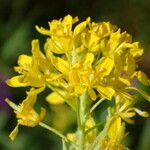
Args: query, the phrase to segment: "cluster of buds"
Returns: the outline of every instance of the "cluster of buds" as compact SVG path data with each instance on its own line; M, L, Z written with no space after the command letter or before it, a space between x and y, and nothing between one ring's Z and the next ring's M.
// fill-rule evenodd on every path
M136 107L137 98L136 97L136 93L142 94L141 95L150 102L150 98L149 94L135 86L135 81L140 82L146 86L150 85L150 80L142 71L138 70L137 62L141 58L143 51L138 42L132 42L132 36L126 32L122 32L118 27L107 22L102 22L96 23L91 21L90 17L78 24L78 17L73 18L69 15L61 19L49 22L49 29L36 26L37 31L46 36L46 41L41 50L39 40L36 39L32 41L32 55L30 56L23 54L18 57L18 66L14 67L15 71L20 74L7 80L7 84L12 87L24 87L28 86L32 88L27 93L27 98L18 105L7 99L8 104L14 108L18 122L16 128L11 133L9 138L13 139L17 136L19 125L33 127L40 124L46 113L46 109L42 107L40 113L36 112L34 108L35 103L37 103L37 95L49 87L52 92L45 98L49 104L57 104L66 103L76 112L78 128L75 133L68 133L65 141L70 141L71 145L67 148L81 150L85 149L118 150L127 150L121 143L126 134L125 131L125 123L134 123L133 117L137 114L143 117L148 117L148 113L137 108ZM93 112L102 101L114 101L114 105L108 108L108 114L106 118L105 124L103 129L99 131L92 115Z

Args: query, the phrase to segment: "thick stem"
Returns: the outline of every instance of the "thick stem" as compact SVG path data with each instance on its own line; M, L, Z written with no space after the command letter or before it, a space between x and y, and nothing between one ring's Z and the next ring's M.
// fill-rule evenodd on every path
M79 129L78 133L79 137L79 150L84 150L84 144L85 138L85 134L83 129Z
M85 115L87 110L88 104L88 95L86 91L78 100L77 98L77 113L78 129L78 138L79 150L84 150L85 140L85 121L86 123Z
M77 149L82 150L84 150L84 127L82 123L81 112L80 106L81 107L80 103L80 99L77 99L77 115L78 129L78 142L79 148Z

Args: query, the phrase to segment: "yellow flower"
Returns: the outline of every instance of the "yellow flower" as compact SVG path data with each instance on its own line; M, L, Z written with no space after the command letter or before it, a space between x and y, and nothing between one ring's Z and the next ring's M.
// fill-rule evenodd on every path
M68 139L73 142L78 144L86 149L91 146L99 147L103 150L128 150L121 143L125 135L125 122L132 123L134 122L133 118L137 113L143 117L148 117L149 115L146 111L142 111L135 106L137 100L136 95L132 90L136 91L149 101L150 101L150 95L142 90L136 87L134 83L135 79L148 87L150 84L150 79L142 71L138 70L137 62L143 54L143 50L138 42L132 42L132 36L126 32L122 32L118 27L107 22L98 22L100 23L91 22L91 18L89 17L84 21L76 25L74 24L78 21L78 17L73 18L72 16L68 15L61 19L49 22L49 29L45 29L41 27L36 26L37 31L47 36L43 49L43 53L40 49L39 40L32 40L32 56L24 55L19 56L18 65L15 69L15 71L20 74L12 78L7 81L7 84L13 87L22 87L29 86L33 87L27 94L27 98L18 106L8 100L7 101L15 110L17 121L17 125L10 135L11 139L14 139L18 132L19 125L34 127L42 120L45 114L45 109L41 108L40 115L33 108L37 98L37 94L43 91L47 87L53 91L46 97L47 102L54 105L61 104L65 102L74 110L79 113L78 116L79 132L67 135ZM103 130L97 135L96 126L94 121L90 115L104 99L111 100L114 98L114 105L109 108L107 120ZM85 132L83 140L86 141L78 141L80 138L81 132ZM92 104L92 100L96 100L100 98L103 98L98 101L90 108L89 108ZM95 145L96 141L100 134L99 145ZM86 145L82 145L83 142Z
M128 93L129 90L135 90L140 91L141 94L149 99L149 95L147 95L142 91L132 86L135 76L141 82L146 85L149 85L149 80L145 74L140 71L136 71L137 67L136 62L141 56L143 53L143 49L140 47L138 42L132 43L132 36L126 32L121 33L121 30L116 27L108 22L101 22L99 23L91 22L91 18L89 17L84 21L80 23L73 28L72 25L78 21L77 17L73 18L69 14L62 19L56 20L49 22L49 29L40 28L36 25L36 29L41 33L48 36L47 40L44 47L45 55L40 51L39 43L38 40L32 40L32 56L22 55L19 57L18 64L19 66L14 68L20 75L14 77L7 81L7 84L14 87L25 86L39 87L43 87L49 84L50 85L61 88L71 96L80 96L87 90L89 95L92 100L96 100L98 96L111 100L113 96L116 96L120 93ZM95 92L98 91L99 95Z
M9 86L16 87L28 86L37 87L41 87L45 86L45 76L49 75L50 73L51 68L49 64L50 64L46 59L44 55L40 52L39 43L39 41L37 40L33 40L32 43L32 52L33 56L31 56L23 55L19 56L18 63L19 66L15 67L15 69L19 74L23 74L14 77L6 81Z
M45 44L45 47L46 51L50 51L55 53L62 54L69 52L73 50L77 51L78 52L84 52L87 48L89 52L99 52L101 44L99 44L101 39L105 38L115 31L116 31L117 27L113 25L112 25L108 22L96 23L92 22L91 24L90 20L91 20L89 16L86 20L87 21L84 21L75 26L74 30L72 30L72 25L78 21L78 19L77 17L73 18L69 15L63 18L65 19L54 20L51 22L49 22L49 25L50 29L38 28L40 27L36 26L37 31L41 33L42 34L50 36L50 38L47 38L47 40Z
M94 129L90 131L86 134L85 138L86 142L86 147L89 147L96 137L97 133L97 129ZM91 116L90 118L86 120L85 125L85 130L87 131L91 129L95 126L95 122L93 118Z
M50 61L48 61L48 60L40 50L39 43L39 41L37 40L33 40L32 43L32 56L22 55L19 56L18 63L19 66L14 67L15 71L22 75L20 75L10 78L12 79L7 80L7 84L10 86L15 87L23 87L27 86L36 87L45 87L46 85L47 84L52 83L50 84L56 85L58 81L59 84L61 82L59 81L61 76L58 74L52 65Z
M149 85L149 79L144 73L140 71L136 71L137 68L136 61L132 55L127 51L125 52L120 54L118 53L114 53L113 59L110 60L113 62L114 62L113 70L105 80L103 80L107 88L108 87L112 87L110 88L113 89L112 95L111 92L106 93L104 90L104 92L107 96L111 95L111 98L113 95L116 99L118 95L119 96L122 98L119 98L125 101L133 99L132 102L135 98L135 94L129 94L130 91L134 90L140 93L143 97L149 101L150 101L150 95L147 93L136 87L135 87L134 83L136 78L142 83L145 85ZM105 98L109 99L108 97ZM110 62L109 64L111 64ZM107 89L106 90L107 92Z
M9 105L13 108L16 115L17 121L18 122L17 125L14 130L10 133L9 137L13 140L14 140L18 132L18 129L19 125L27 126L32 127L34 127L39 124L40 121L42 121L45 115L46 111L44 108L41 108L40 114L37 113L34 109L35 108L33 108L36 102L37 96L37 94L43 91L43 88L39 88L41 89L32 89L28 92L27 93L27 97L26 99L22 101L22 103L17 106L17 105L7 99L8 100L6 100Z
M122 119L128 123L133 124L134 122L133 118L136 114L136 113L141 116L144 117L149 117L149 113L145 111L142 111L135 107L136 101L134 97L131 97L128 93L128 98L126 93L126 95L125 95L121 94L117 96L116 99L116 106L111 108L111 114L114 115L120 116ZM127 97L125 100L125 96Z
M40 27L36 26L37 31L38 31L43 34L46 35L50 36L52 38L48 38L46 44L45 42L45 47L47 51L50 51L58 54L62 54L67 52L71 50L72 50L73 45L72 36L73 32L72 31L72 24L76 23L78 20L78 18L77 17L73 18L69 15L68 15L62 20L63 19L58 20L54 20L51 22L49 22L49 26L50 28L51 29L47 30L43 28L38 28Z
M127 150L127 148L122 145L121 144L122 139L125 137L125 126L122 122L120 117L114 117L107 119L107 122L106 122L102 137L100 139L99 145L100 149L105 150L107 149L112 150Z
M104 80L105 77L109 76L113 68L113 60L109 58L102 58L100 62L95 62L97 63L96 65L92 63L96 60L95 59L94 54L90 53L88 53L82 56L82 57L77 55L79 54L74 53L72 56L72 54L68 56L69 58L68 60L57 57L51 54L50 58L52 63L55 67L63 76L62 76L67 82L67 84L63 86L68 92L68 89L72 96L73 95L78 95L76 96L82 95L82 94L86 89L88 92L88 93L92 100L94 100L97 98L94 89L96 89L102 96L106 98L111 99L114 93L114 91L110 86L106 86L103 80ZM74 56L76 61L74 63Z
M105 38L100 41L101 49L102 52L104 56L114 57L112 56L116 53L120 54L125 52L129 53L136 59L142 56L143 52L143 50L140 46L138 42L132 43L132 36L126 32L121 33L119 28L117 31L112 33L111 35L110 33L109 39Z

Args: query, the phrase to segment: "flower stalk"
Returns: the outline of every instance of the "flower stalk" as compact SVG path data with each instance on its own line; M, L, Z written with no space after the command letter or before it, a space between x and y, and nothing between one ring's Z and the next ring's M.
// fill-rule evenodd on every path
M62 134L57 130L49 126L42 122L39 122L39 126L40 126L52 132L57 135L61 138L67 142L68 142L68 139Z
M57 135L61 138L63 138L61 139L65 142L71 143L72 146L77 149L77 145L71 141L70 141L62 134L57 130L53 128L42 122L39 122L39 127L40 125L43 129L44 128Z

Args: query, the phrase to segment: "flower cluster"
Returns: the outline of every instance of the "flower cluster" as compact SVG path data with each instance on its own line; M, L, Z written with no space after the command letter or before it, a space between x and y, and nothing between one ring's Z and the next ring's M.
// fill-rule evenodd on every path
M143 53L143 50L138 42L132 42L132 36L126 32L122 32L118 27L107 22L102 22L98 23L92 22L90 18L88 18L84 21L78 24L78 17L73 18L69 15L68 15L62 19L49 22L49 29L44 29L46 28L36 26L37 31L46 36L47 38L42 51L39 44L39 40L36 39L32 41L32 55L30 56L24 54L19 56L18 65L13 69L20 74L6 81L8 85L14 87L23 87L30 86L31 90L27 93L27 97L18 107L12 102L8 100L7 101L15 110L16 116L18 120L17 129L19 125L29 126L32 127L38 125L40 121L42 121L46 112L44 108L41 109L41 113L39 114L33 109L38 94L42 92L47 87L53 91L45 99L51 104L58 104L66 102L75 112L80 113L78 124L81 127L82 131L91 130L84 136L85 142L81 144L77 140L80 135L79 131L73 134L68 134L68 139L71 141L83 146L83 148L87 149L87 147L97 147L103 150L107 149L112 150L127 149L120 144L125 135L125 122L130 123L134 123L133 117L136 113L144 117L148 117L148 112L142 111L135 107L136 101L136 92L140 93L144 98L150 101L150 97L149 94L136 87L134 83L138 81L147 86L150 85L150 80L142 71L138 70L137 62L141 57ZM108 108L108 114L104 128L100 133L95 131L95 124L93 119L91 119L91 113L93 112L98 104L101 100L107 100L111 101L113 98L115 102L114 106ZM13 140L16 135L16 128L10 135ZM93 123L87 127L90 119ZM97 104L92 107L93 103ZM82 106L84 110L81 109Z

